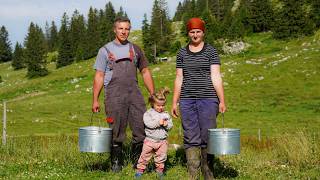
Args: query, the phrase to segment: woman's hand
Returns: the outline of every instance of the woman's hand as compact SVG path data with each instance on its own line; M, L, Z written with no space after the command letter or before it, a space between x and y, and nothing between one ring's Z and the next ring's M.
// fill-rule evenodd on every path
M221 103L220 101L219 106L219 112L221 113L225 113L225 112L227 109L225 105L225 103Z
M171 114L174 118L178 118L179 116L178 107L177 109L177 104L172 104L171 113Z

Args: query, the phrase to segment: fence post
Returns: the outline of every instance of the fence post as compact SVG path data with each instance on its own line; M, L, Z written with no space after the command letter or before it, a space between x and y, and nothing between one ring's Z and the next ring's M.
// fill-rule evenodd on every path
M261 140L261 129L259 127L258 132L258 139L260 143Z
M6 103L7 102L3 101L3 128L2 143L4 145L6 145Z

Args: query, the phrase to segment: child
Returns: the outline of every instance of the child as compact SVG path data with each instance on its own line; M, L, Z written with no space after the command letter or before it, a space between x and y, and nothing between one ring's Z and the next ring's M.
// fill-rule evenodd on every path
M135 177L138 178L142 175L147 165L153 154L155 154L154 159L158 176L163 177L164 164L167 158L167 154L168 144L167 140L168 134L168 130L172 128L173 124L170 116L165 110L166 97L164 96L169 93L168 87L160 90L149 98L149 102L152 108L145 112L143 119L145 125L145 129L146 137L144 141L143 148L142 152L138 161Z

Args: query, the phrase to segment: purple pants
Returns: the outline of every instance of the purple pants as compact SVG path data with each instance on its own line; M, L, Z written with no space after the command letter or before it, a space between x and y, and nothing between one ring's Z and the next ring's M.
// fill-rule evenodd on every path
M208 137L208 129L212 128L216 128L216 118L218 114L219 110L219 101L216 97L215 99L194 99L180 100L180 110L182 119L182 123L184 134L184 146L186 149L192 147L200 146L204 148L207 147Z

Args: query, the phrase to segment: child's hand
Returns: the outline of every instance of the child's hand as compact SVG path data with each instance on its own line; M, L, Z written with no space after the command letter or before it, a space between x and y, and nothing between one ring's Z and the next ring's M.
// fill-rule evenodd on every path
M164 119L160 119L159 123L161 126L164 125L165 120Z
M166 127L168 125L168 121L166 120L164 120L163 126Z

